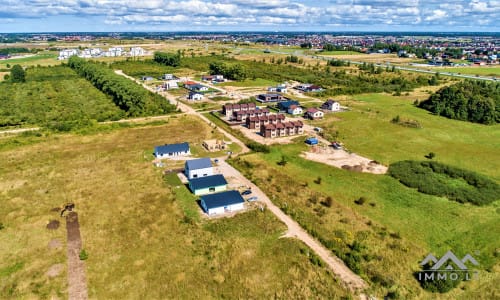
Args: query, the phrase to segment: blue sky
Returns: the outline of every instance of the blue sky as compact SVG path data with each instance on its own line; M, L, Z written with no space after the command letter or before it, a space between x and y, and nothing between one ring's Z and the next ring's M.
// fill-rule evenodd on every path
M500 31L500 0L424 0L333 0L329 1L281 0L176 0L172 1L166 0L0 0L0 32L36 32L59 31L65 32L92 31L236 31L240 30L257 31L423 31L457 31L496 32Z

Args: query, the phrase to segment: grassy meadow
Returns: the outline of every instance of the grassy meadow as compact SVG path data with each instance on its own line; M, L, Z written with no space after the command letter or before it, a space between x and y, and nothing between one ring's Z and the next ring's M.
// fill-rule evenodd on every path
M65 224L53 232L44 228L50 219L62 220L52 209L73 201L79 215L83 245L89 256L85 263L90 298L106 299L129 298L167 299L276 298L339 298L347 295L326 268L319 265L304 245L293 239L279 238L286 229L270 212L250 211L228 219L208 220L204 218L190 218L185 212L190 209L192 214L197 209L187 196L187 188L170 175L163 179L161 169L151 165L153 147L158 144L185 141L196 144L204 139L213 137L211 128L198 120L187 116L172 116L167 124L110 130L91 134L70 134L41 136L38 141L23 142L24 136L1 139L0 143L10 145L0 150L0 221L4 227L0 232L0 299L67 298L65 236ZM58 262L65 266L58 276L49 279L46 274L48 268ZM59 239L63 247L58 250L47 248L51 239Z
M432 70L440 71L444 72L448 72L464 74L476 75L485 76L491 76L500 77L500 67L494 67L486 66L484 67L459 67L437 68L432 68Z
M57 60L58 55L57 52L51 51L45 51L36 54L24 57L15 58L0 60L0 68L6 68L8 63L11 66L18 64L24 67L36 66L40 65L41 66L51 66L58 65L62 62Z
M394 162L407 159L421 160L430 152L434 152L438 161L458 167L475 171L489 176L500 182L500 125L483 125L462 121L452 120L442 117L433 115L428 112L413 105L415 99L424 100L426 95L397 97L385 94L366 94L352 97L340 103L349 106L352 110L346 112L327 114L325 119L314 123L324 129L327 135L338 131L340 141L344 142L347 149L359 154L381 162L387 165ZM392 119L398 115L402 118L417 121L423 128L411 128L391 123Z

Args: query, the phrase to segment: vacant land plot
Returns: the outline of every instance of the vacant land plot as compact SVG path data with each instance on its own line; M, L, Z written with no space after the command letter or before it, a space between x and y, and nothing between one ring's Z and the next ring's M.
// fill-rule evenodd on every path
M39 66L52 66L61 64L61 61L58 61L57 58L58 54L55 52L41 52L34 55L30 55L25 57L13 58L12 59L0 60L0 68L5 68L7 64L11 65L19 64L24 67L35 66L41 65Z
M0 222L6 227L0 230L0 298L67 298L66 269L57 277L50 279L43 275L54 265L66 262L65 251L51 249L47 246L55 238L64 241L64 230L46 230L46 223L57 215L52 209L69 201L75 202L78 213L83 246L88 254L86 262L89 298L109 299L126 298L161 299L276 298L338 298L346 295L320 261L305 246L293 239L279 239L285 229L269 212L251 211L231 218L208 221L187 219L177 190L187 190L185 186L162 178L162 172L151 164L153 146L167 142L178 142L184 140L195 143L211 136L211 128L189 116L170 117L167 125L117 130L93 135L54 135L36 144L14 147L0 152Z
M459 67L437 68L432 68L432 70L444 72L448 72L464 74L478 75L485 76L491 76L500 77L500 67L480 66L482 67Z
M456 289L445 295L439 295L444 299L469 298L479 289L484 293L478 298L489 299L496 293L496 284L500 279L498 273L499 263L495 242L497 233L490 230L500 226L497 210L498 204L485 207L474 207L457 203L446 199L425 195L404 186L389 176L351 172L303 159L297 156L307 148L301 145L282 145L273 147L271 153L245 155L235 159L234 165L261 188L283 210L289 214L305 228L346 261L349 267L359 273L373 285L369 293L381 297L391 291L397 290L402 297L415 298L431 298L436 296L423 291L413 277L413 272L419 269L418 264L428 252L441 255L451 248L463 255L469 251L478 250L477 255L481 263L480 282L468 282L463 284L465 290ZM286 163L280 164L284 156Z
M500 160L498 154L500 150L500 125L485 125L453 120L433 115L428 112L413 105L415 99L423 100L427 97L420 93L415 96L397 97L384 94L371 94L356 96L342 103L350 106L351 110L341 114L327 115L324 121L318 121L318 126L322 127L328 135L338 131L338 136L348 149L361 155L372 158L386 165L394 162L408 159L421 160L430 152L434 152L438 161L458 167L475 171L492 177L496 180L500 181ZM418 121L422 128L412 128L392 123L391 120L398 115L402 118Z

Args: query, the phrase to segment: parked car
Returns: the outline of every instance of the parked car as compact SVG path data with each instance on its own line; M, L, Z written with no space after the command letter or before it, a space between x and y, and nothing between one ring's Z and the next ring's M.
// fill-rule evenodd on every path
M342 149L342 145L341 147L340 143L336 142L333 142L332 145L333 148L337 150L338 150Z
M254 196L249 198L246 200L249 202L257 201L258 199L258 197Z
M252 191L250 190L246 190L242 192L241 195L248 195L252 193Z

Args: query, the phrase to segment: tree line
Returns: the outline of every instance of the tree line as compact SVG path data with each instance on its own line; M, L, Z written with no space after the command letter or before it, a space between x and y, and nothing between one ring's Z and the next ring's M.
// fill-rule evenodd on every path
M173 53L159 52L155 52L154 55L153 60L158 63L168 66L176 67L180 65L181 61L181 57L180 53Z
M85 78L92 83L95 87L111 97L116 105L126 112L127 116L137 116L163 114L171 112L175 110L175 106L170 104L162 97L146 90L142 87L126 78L116 74L108 67L104 64L88 61L72 55L67 64L81 76Z
M500 83L488 83L484 81L471 80L467 80L451 86L443 87L424 101L419 104L420 107L429 111L437 115L444 116L448 118L485 124L492 124L500 122Z
M209 63L209 70L211 74L219 74L223 76L228 79L240 81L246 79L248 75L247 69L240 63L230 64L224 62L218 61Z

